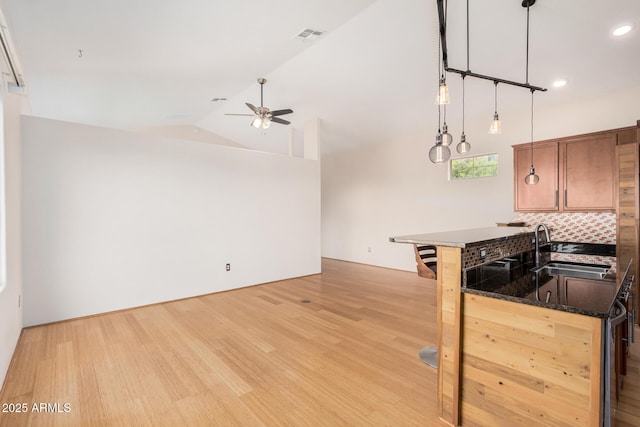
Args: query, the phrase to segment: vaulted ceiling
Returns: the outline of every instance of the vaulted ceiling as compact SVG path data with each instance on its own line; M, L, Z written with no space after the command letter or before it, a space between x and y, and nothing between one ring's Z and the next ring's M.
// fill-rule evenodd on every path
M179 2L168 0L0 0L1 7L26 81L33 114L55 119L124 129L192 124L249 148L284 153L291 130L299 136L308 120L321 118L328 149L345 149L428 127L435 132L437 116L434 100L437 83L438 36L436 0L238 0L234 1L184 0ZM577 101L640 85L640 3L636 0L538 0L531 10L529 83L550 89L536 98L538 108ZM475 72L518 81L525 81L526 11L519 0L470 0L470 69ZM268 78L264 90L265 105L273 109L292 108L291 126L272 125L265 134L249 126L250 118L223 115L248 112L245 102L260 105L259 76ZM465 2L451 0L448 9L449 66L466 69ZM467 80L467 118L491 116L493 107L493 85L489 82ZM499 85L499 109L519 108L529 92ZM293 37L306 27L327 32L315 41L301 41ZM612 28L624 22L635 26L631 33L617 39L611 35ZM553 90L551 82L558 78L569 79L566 87ZM454 89L460 84L458 76L450 75Z

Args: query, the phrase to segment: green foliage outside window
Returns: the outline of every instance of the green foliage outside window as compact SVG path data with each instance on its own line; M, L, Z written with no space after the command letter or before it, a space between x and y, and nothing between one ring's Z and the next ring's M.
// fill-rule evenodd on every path
M477 156L453 159L450 162L450 175L451 179L460 179L475 178L497 176L498 162L498 154L486 154Z

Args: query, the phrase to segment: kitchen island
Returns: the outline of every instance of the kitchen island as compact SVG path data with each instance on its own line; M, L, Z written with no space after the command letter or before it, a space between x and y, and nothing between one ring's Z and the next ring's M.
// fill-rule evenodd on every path
M550 270L530 271L534 266L534 233L516 228L492 227L472 230L394 237L390 238L391 242L437 245L438 267L437 287L438 355L438 415L452 425L476 425L485 426L508 425L563 425L600 426L608 415L605 409L604 387L608 377L605 373L607 322L621 284L614 274L605 269L599 276L588 278L549 274ZM548 254L543 254L544 262L548 261Z

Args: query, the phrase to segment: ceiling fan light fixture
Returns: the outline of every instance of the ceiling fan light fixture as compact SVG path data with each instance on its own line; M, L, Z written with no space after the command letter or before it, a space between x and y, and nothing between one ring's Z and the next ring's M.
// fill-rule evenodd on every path
M262 118L258 117L257 117L252 121L251 125L256 128L261 128L263 123Z

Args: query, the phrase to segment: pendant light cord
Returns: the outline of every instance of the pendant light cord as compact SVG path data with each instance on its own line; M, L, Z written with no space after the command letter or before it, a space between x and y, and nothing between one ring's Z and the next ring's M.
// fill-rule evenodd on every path
M498 82L496 81L494 81L494 86L495 84L494 91L494 114L497 114L497 90Z
M441 41L439 36L438 39L438 71L437 75L439 75L441 71L442 67L441 66ZM438 134L442 133L441 132L441 126L440 128L441 120L440 114L441 112L441 101L442 100L438 99ZM440 95L440 85L441 81L439 78L438 83L438 98Z
M533 168L534 167L533 162L533 124L534 112L533 107L534 109L533 97L534 91L532 88L531 93L531 114L530 131L531 151L531 168Z
M468 73L470 69L469 66L469 0L467 0L466 19L466 49L467 47L466 55L467 65L466 70ZM464 77L466 77L466 74L462 74L463 81L464 83Z
M529 21L530 23L529 14L529 8L530 2L527 2L527 15L526 36L526 74L525 79L527 86L529 83L528 77L529 73ZM532 88L532 92L533 94L533 90Z
M469 10L469 0L467 0L466 5L466 62L467 68L466 66L467 73L469 70ZM464 128L465 126L465 81L466 73L463 73L462 75L462 135L466 134Z
M463 73L462 78L462 135L466 134L465 133L464 129L465 121L465 77L466 77Z

